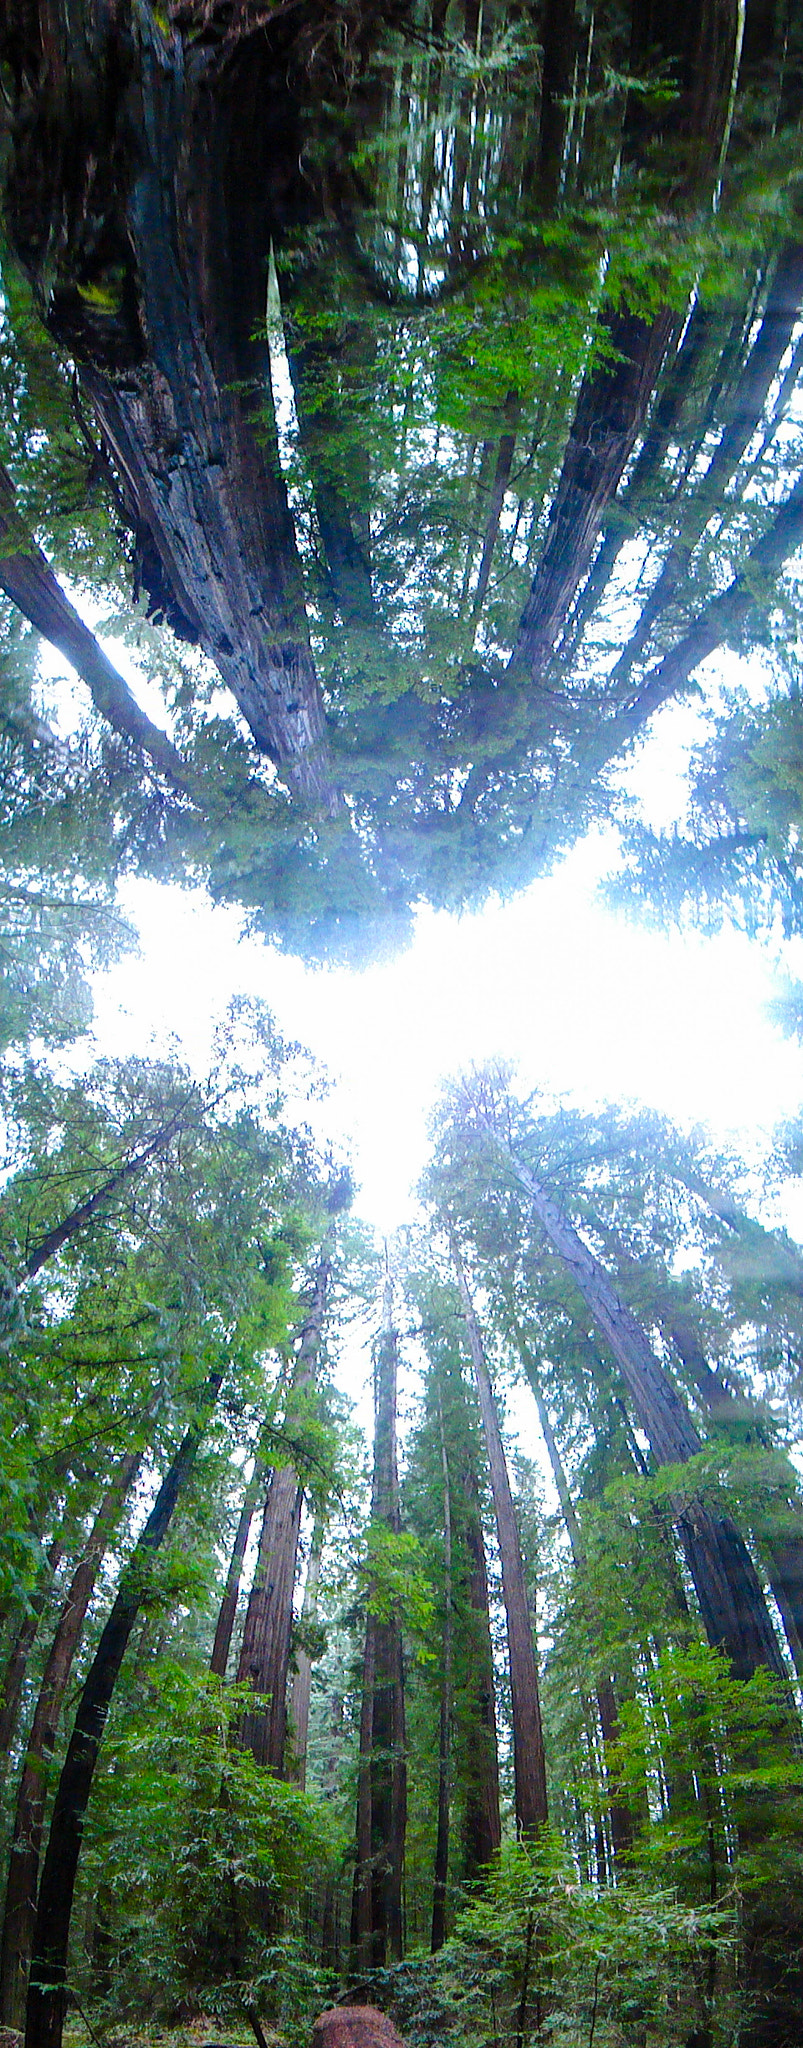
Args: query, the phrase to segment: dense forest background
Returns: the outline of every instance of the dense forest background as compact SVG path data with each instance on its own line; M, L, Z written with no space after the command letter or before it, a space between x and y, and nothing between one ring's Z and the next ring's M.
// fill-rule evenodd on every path
M235 996L203 1077L175 1057L99 1058L87 1041L94 972L137 942L119 907L130 874L197 888L246 912L250 930L317 963L363 964L406 942L420 903L461 910L548 873L595 823L617 826L619 902L681 928L731 919L763 940L800 936L801 148L803 22L776 1L338 6L6 0L0 27L3 158L0 504L2 1031L0 1745L3 1767L2 2048L178 2039L306 2040L318 2008L345 1995L393 2013L409 2044L797 2048L803 2027L801 1326L803 1252L777 1225L802 1142L790 1122L762 1164L632 1107L592 1113L525 1092L500 1064L443 1084L414 1220L385 1245L358 1219L351 1164L320 1141L320 1075L259 1005ZM679 701L699 714L682 812L660 832L636 792L640 750Z

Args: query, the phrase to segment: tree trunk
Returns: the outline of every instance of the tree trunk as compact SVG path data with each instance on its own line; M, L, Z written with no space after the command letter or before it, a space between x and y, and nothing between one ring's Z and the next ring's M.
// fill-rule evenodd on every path
M24 2030L29 1968L36 1922L36 1898L47 1789L48 1768L53 1754L62 1704L102 1559L124 1501L141 1463L141 1450L126 1454L101 1503L83 1556L70 1582L43 1674L17 1796L0 1952L0 2025Z
M443 1649L439 1722L438 1812L434 1870L432 1919L430 1948L433 1955L442 1947L446 1938L446 1902L449 1860L453 1663L452 1576L452 1525L450 1472L440 1392L438 1398L438 1415L443 1483L444 1531L444 1604Z
M186 1432L122 1576L118 1592L85 1681L57 1790L40 1886L28 2000L25 2048L61 2048L67 1997L67 1957L72 1906L86 1810L115 1684L146 1589L148 1561L164 1540L180 1493L187 1481L222 1382L222 1374L214 1374L200 1397L198 1417Z
M565 1265L612 1350L639 1419L659 1464L681 1464L698 1453L702 1444L683 1401L655 1355L640 1324L618 1296L605 1271L527 1167L499 1140L507 1160L527 1195L549 1241ZM725 1649L735 1676L747 1679L762 1665L780 1678L787 1676L778 1641L753 1563L730 1517L713 1515L697 1496L678 1510L677 1523L710 1644Z
M16 77L24 67L25 118L17 122L7 187L10 237L47 310L48 326L81 366L81 379L114 460L137 544L141 580L154 610L207 653L231 690L256 742L298 798L334 815L340 808L328 754L323 703L310 646L301 566L278 453L266 333L266 283L273 217L300 144L288 81L282 28L237 30L222 55L205 35L183 37L176 28L88 7L84 35L76 38L46 0L28 10L14 6L7 32ZM93 120L87 121L86 97L91 78Z
M726 590L703 607L691 627L662 658L647 670L628 708L616 719L619 746L625 737L642 729L648 718L669 698L677 696L687 685L694 671L715 649L738 634L754 609L767 602L767 586L803 541L803 481L799 481Z
M17 513L13 483L4 468L0 469L0 587L41 635L64 656L89 689L95 709L107 723L146 757L175 789L184 790L188 785L188 773L169 737L155 725L139 707L130 688L68 600L41 550L25 531Z
M470 1561L469 1600L475 1635L471 1647L468 1694L469 1753L467 1760L467 1781L464 1835L464 1877L467 1882L485 1876L501 1846L501 1826L493 1654L490 1625L488 1579L476 1473L470 1460L462 1473L462 1496L465 1515L465 1539Z
M210 1673L225 1679L238 1600L242 1567L263 1474L260 1461L256 1459L251 1477L248 1483L236 1531L224 1592L219 1610L210 1664Z
M22 1277L33 1279L46 1263L52 1257L90 1222L119 1191L140 1173L149 1162L164 1151L180 1129L188 1107L185 1102L140 1151L134 1153L109 1175L87 1198L77 1205L42 1237L27 1253L22 1269Z
M296 1670L293 1684L290 1716L291 1722L294 1775L301 1788L305 1788L312 1671L312 1660L306 1648L300 1647L296 1654ZM318 1514L314 1525L307 1567L302 1612L302 1624L315 1624L318 1610L318 1588L325 1533L324 1517Z
M537 1673L532 1627L517 1522L494 1398L480 1334L457 1244L452 1234L450 1242L479 1399L489 1463L499 1543L507 1628L512 1709L516 1820L521 1834L536 1835L548 1819L545 1766Z
M575 1572L584 1574L586 1561L583 1539L559 1449L541 1387L535 1358L515 1324L515 1340L536 1405L541 1428L568 1536ZM615 1688L611 1672L598 1673L596 1684L596 1698L605 1755L609 1799L610 1829L614 1860L619 1867L633 1846L633 1822L629 1810L616 1795L616 1771L613 1763L619 1738L619 1727ZM592 1636L600 1634L599 1620L592 1598L586 1593Z
M65 1544L61 1538L56 1538L49 1547L39 1587L31 1597L28 1608L16 1633L6 1664L0 1700L0 1759L7 1759L15 1735L28 1657L35 1639L54 1576L64 1556Z
M803 294L803 245L788 240L780 251L761 326L729 404L729 416L707 470L694 491L683 494L680 534L669 550L659 576L641 609L637 627L609 676L609 684L618 694L626 687L630 674L658 619L666 611L688 571L693 551L715 511L723 504L725 490L761 420L769 390L793 334Z
M287 1694L294 1591L303 1490L292 1464L277 1467L268 1486L255 1579L247 1608L237 1682L248 1682L263 1701L243 1716L241 1740L259 1762L280 1775L283 1771L287 1730ZM312 1388L324 1325L331 1275L331 1257L324 1247L319 1258L310 1308L302 1329L293 1378L289 1413L292 1407L292 1395Z
M383 1621L370 1611L370 1590L364 1655L356 1859L352 1923L361 1964L381 1968L403 1956L403 1873L407 1802L404 1679L401 1625L398 1616ZM392 1284L388 1274L385 1287L382 1330L376 1352L374 1383L375 1419L372 1525L399 1534L400 1516L396 1438L397 1341L392 1322Z

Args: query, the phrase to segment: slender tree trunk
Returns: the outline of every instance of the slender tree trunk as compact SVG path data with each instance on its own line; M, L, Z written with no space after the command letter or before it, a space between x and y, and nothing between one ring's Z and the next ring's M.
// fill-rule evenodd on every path
M302 1789L305 1787L312 1672L312 1660L307 1650L302 1646L297 1652L290 1713L294 1770L295 1777ZM318 1588L325 1533L324 1517L319 1514L315 1521L307 1566L302 1613L302 1624L312 1624L317 1620L318 1604Z
M101 1503L83 1556L70 1582L43 1675L17 1795L0 1952L0 2024L19 2030L24 2028L29 1968L36 1921L36 1898L47 1789L48 1769L55 1743L61 1709L102 1557L141 1462L141 1450L126 1454Z
M754 609L767 602L772 582L788 558L803 544L803 481L799 481L761 539L755 546L728 587L703 607L688 632L644 675L628 708L615 720L619 741L642 728L648 718L668 699L677 696L688 684L696 668L723 643L728 643L741 629Z
M444 1615L439 1728L438 1814L434 1870L432 1919L430 1949L433 1954L441 1948L446 1938L446 1902L449 1862L450 1798L453 1669L452 1568L452 1524L450 1472L440 1393L438 1391L438 1415L443 1485L444 1531Z
M117 1168L85 1199L42 1236L34 1246L28 1249L21 1273L27 1279L33 1279L46 1263L91 1221L119 1191L140 1173L151 1160L164 1152L181 1127L187 1113L188 1105L184 1103L140 1151L134 1153Z
M761 420L769 390L794 329L803 295L803 245L789 240L782 247L768 295L761 326L730 401L729 416L707 470L693 494L684 493L680 533L669 550L660 573L640 613L637 627L610 675L609 684L619 694L626 687L630 674L658 619L666 611L687 574L694 549L714 511L722 504L727 486Z
M148 1561L164 1540L180 1493L187 1481L222 1381L222 1374L212 1375L199 1402L199 1415L186 1432L122 1576L120 1587L86 1678L57 1791L40 1886L28 2000L25 2048L61 2048L67 1996L67 1956L72 1907L86 1811L115 1684L146 1589Z
M176 790L188 787L188 772L167 734L157 728L139 707L130 688L65 595L44 554L26 532L17 513L13 484L5 469L0 469L0 587L41 635L64 656L89 689L95 709L108 724L142 753Z
M407 1805L404 1680L401 1624L397 1617L382 1621L370 1611L370 1592L364 1658L353 1926L356 1932L360 1962L380 1967L402 1958L404 1945L403 1902L403 1874ZM392 1324L392 1284L388 1275L385 1287L382 1331L377 1348L375 1367L375 1422L372 1524L399 1533L400 1521L396 1436L397 1339Z
M210 1663L210 1673L225 1678L237 1606L243 1562L261 1485L264 1474L258 1458L247 1486L235 1535L225 1588L219 1611Z
M293 1602L303 1491L292 1464L278 1467L270 1480L263 1519L257 1570L246 1615L237 1681L248 1682L263 1701L243 1716L240 1739L258 1761L280 1775L283 1771L287 1730L287 1694ZM303 1393L314 1385L316 1363L322 1337L331 1278L331 1257L325 1247L319 1257L310 1309L302 1328L291 1393Z
M473 1629L470 1657L468 1713L469 1745L464 1832L464 1877L469 1882L486 1874L501 1846L501 1820L493 1654L490 1624L488 1578L476 1473L470 1460L462 1475L462 1494L465 1513L465 1538L470 1562L468 1590Z
M54 1576L64 1556L65 1544L59 1536L49 1546L39 1586L31 1598L26 1612L17 1631L6 1663L0 1700L0 1759L7 1759L15 1734L28 1658L35 1639Z
M633 1820L628 1808L616 1795L616 1771L613 1763L619 1738L619 1727L615 1688L611 1672L598 1673L595 1690L604 1750L608 1783L611 1839L615 1863L619 1865L633 1847ZM583 1538L557 1442L541 1387L536 1362L516 1323L515 1339L536 1404L541 1428L568 1535L575 1571L583 1575L586 1562ZM593 1633L599 1635L599 1618L592 1603L589 1617Z
M508 1640L513 1726L514 1770L517 1826L523 1834L536 1835L548 1818L545 1767L538 1684L532 1627L515 1511L492 1388L479 1329L456 1240L451 1236L451 1248L477 1387L489 1462L498 1533Z

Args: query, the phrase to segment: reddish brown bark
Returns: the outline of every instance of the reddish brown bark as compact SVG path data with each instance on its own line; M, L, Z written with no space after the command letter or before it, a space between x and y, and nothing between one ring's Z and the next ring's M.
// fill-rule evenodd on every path
M474 1369L488 1457L497 1525L507 1629L512 1710L516 1819L521 1833L536 1834L548 1819L545 1765L538 1682L532 1627L517 1521L493 1392L480 1332L455 1238L451 1236L452 1255L460 1293L470 1353Z
M279 1774L283 1771L287 1730L287 1693L294 1590L303 1490L292 1464L277 1468L270 1481L264 1509L257 1568L246 1615L237 1682L248 1682L261 1700L242 1717L241 1740L258 1761ZM331 1274L331 1258L324 1249L318 1263L310 1309L302 1329L293 1378L293 1391L298 1392L312 1387L324 1325Z

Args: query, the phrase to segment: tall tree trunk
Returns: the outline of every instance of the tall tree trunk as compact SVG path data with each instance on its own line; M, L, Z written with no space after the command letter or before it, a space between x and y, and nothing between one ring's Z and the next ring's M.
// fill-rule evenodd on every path
M450 1474L441 1398L438 1390L438 1416L443 1486L444 1534L444 1611L439 1724L437 1831L434 1866L433 1901L430 1948L433 1955L441 1948L446 1938L446 1902L449 1862L451 1753L453 1673L452 1564L452 1523Z
M53 1754L62 1704L102 1559L123 1504L141 1463L141 1450L126 1454L106 1491L83 1555L69 1586L43 1674L17 1795L0 1951L0 2025L24 2030L29 1967L36 1921L36 1898L47 1789L48 1768Z
M711 518L724 499L725 490L761 420L769 390L793 334L803 294L803 245L788 240L780 251L759 331L727 408L730 413L708 467L693 493L683 494L680 533L669 550L658 577L640 612L637 627L611 672L609 684L619 694L627 687L630 674L658 619L666 611L688 571L693 551Z
M462 1304L467 1337L475 1375L489 1463L498 1534L507 1629L512 1710L516 1819L521 1834L536 1835L548 1819L545 1765L537 1671L530 1612L515 1511L494 1398L480 1333L456 1240L451 1233L452 1256Z
M515 1157L500 1137L498 1141L514 1174L528 1194L535 1215L592 1313L617 1362L640 1423L660 1464L683 1463L701 1450L701 1441L686 1407L652 1349L641 1325L621 1300L604 1269L525 1164ZM725 1649L736 1677L747 1679L762 1665L779 1677L786 1677L781 1651L753 1563L730 1517L712 1514L698 1496L678 1509L677 1523L710 1644Z
M247 1485L235 1535L226 1583L219 1610L210 1662L210 1673L225 1679L238 1600L243 1561L264 1474L258 1457Z
M287 1730L287 1694L293 1602L303 1490L292 1464L278 1467L270 1480L264 1512L257 1569L246 1615L238 1674L239 1683L249 1683L262 1702L244 1714L240 1739L258 1761L280 1775L283 1771ZM332 1270L329 1249L325 1246L320 1253L309 1312L303 1325L294 1371L288 1417L292 1412L292 1393L304 1393L314 1385L316 1364L323 1333Z
M119 1589L85 1681L56 1794L39 1893L27 2008L26 2048L61 2048L67 1996L67 1956L72 1907L86 1811L115 1684L146 1589L148 1563L167 1533L178 1498L187 1481L222 1382L222 1373L212 1375L199 1399L199 1414L186 1432L122 1576Z
M28 1279L34 1278L46 1263L88 1224L96 1214L103 1213L105 1206L156 1157L163 1153L180 1130L190 1104L183 1103L140 1151L134 1151L97 1186L92 1193L70 1211L32 1246L28 1248L22 1268L22 1275Z
M464 1831L464 1878L469 1882L486 1874L501 1846L501 1820L493 1654L490 1623L488 1577L476 1472L470 1457L463 1471L461 1491L465 1517L465 1539L469 1557L469 1601L473 1630L470 1652L468 1695L469 1752L466 1761L467 1780Z
M312 1672L312 1660L306 1648L302 1646L297 1651L290 1712L294 1773L301 1788L305 1787ZM324 1515L318 1514L314 1525L307 1566L301 1619L303 1624L315 1624L318 1610L318 1588L325 1533Z
M543 1394L536 1361L518 1326L514 1322L515 1340L536 1405L541 1428L568 1536L574 1567L578 1574L585 1574L586 1559L583 1538L556 1438ZM616 1769L614 1761L619 1738L619 1724L615 1688L611 1671L600 1671L596 1683L596 1698L604 1749L608 1784L611 1840L615 1862L619 1867L633 1845L633 1822L629 1809L616 1795ZM586 1591L585 1598L593 1635L599 1635L600 1627L593 1600Z
M352 1922L360 1964L380 1967L402 1958L404 1946L403 1875L407 1806L404 1680L401 1624L397 1615L383 1621L370 1611L370 1589L364 1654L356 1860ZM392 1321L392 1283L388 1274L385 1285L382 1330L376 1352L374 1383L375 1417L372 1525L399 1534L400 1522L396 1432L397 1378L397 1340Z

